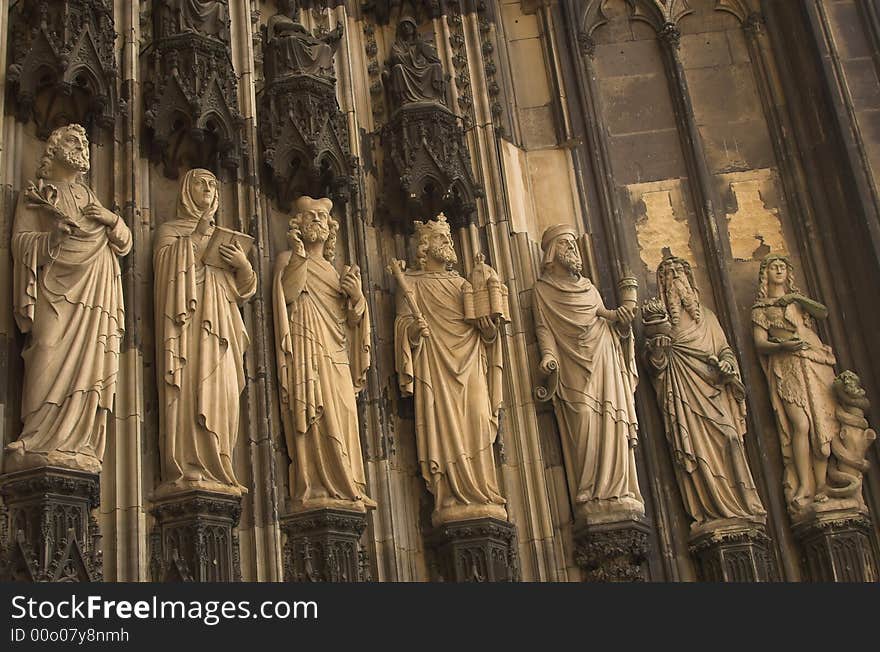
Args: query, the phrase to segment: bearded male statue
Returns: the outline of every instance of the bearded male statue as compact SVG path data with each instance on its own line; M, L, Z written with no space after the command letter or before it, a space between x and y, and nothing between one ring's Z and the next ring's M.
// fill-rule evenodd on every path
M114 407L121 340L124 330L124 304L118 257L128 254L132 243L130 231L120 216L104 208L91 190L80 181L90 166L87 132L79 125L72 124L55 130L50 136L36 176L19 198L12 235L14 315L20 331L28 336L22 356L25 364L22 405L23 428L19 439L6 448L5 471L42 466L55 466L100 473L104 453L108 413Z
M764 523L765 513L749 468L743 444L746 428L745 394L736 358L714 313L701 303L690 264L684 259L669 256L662 261L656 271L660 301L647 302L643 309L646 337L646 358L663 415L667 439L672 450L675 473L686 510L693 520L691 530L695 533L716 529L736 520Z
M333 507L362 512L377 505L368 497L359 434L356 395L364 388L370 360L370 322L358 267L347 267L341 277L334 267L338 222L331 216L332 200L302 197L295 203L296 213L290 221L288 234L291 250L282 253L276 262L273 286L277 361L281 395L282 417L290 460L290 493L294 511Z
M558 376L553 401L561 438L566 471L577 519L587 523L597 523L644 516L644 505L638 484L634 452L638 427L633 394L638 382L631 327L635 312L625 305L613 311L606 308L596 287L582 273L582 263L573 227L561 224L547 228L540 244L544 253L541 276L535 286L533 309L543 374Z
M434 221L416 222L417 268L404 274L398 269L394 271L398 280L395 331L396 366L402 395L414 395L418 455L422 475L435 500L432 522L436 526L446 523L488 517L506 520L505 500L500 491L493 451L499 428L499 412L502 402L502 373L503 367L499 321L487 316L469 320L464 308L465 296L473 293L470 282L451 269L457 261L449 226L442 214Z

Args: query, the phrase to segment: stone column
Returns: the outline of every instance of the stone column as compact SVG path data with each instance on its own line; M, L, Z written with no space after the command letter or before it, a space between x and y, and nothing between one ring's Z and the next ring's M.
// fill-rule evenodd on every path
M99 475L87 472L53 467L40 467L0 475L0 493L5 504L1 529L3 550L0 559L0 580L40 582L81 581L89 582L102 581L103 573L98 525L91 511L99 504Z
M152 581L232 582L241 580L238 534L236 530L241 512L241 498L229 494L196 489L155 499L152 512L157 522L151 537L152 556L150 562Z
M696 561L700 579L709 582L764 582L776 580L774 569L769 550L770 541L762 524L744 522L740 519L728 519L732 522L725 527L715 520L712 530L692 535L689 542L689 548Z

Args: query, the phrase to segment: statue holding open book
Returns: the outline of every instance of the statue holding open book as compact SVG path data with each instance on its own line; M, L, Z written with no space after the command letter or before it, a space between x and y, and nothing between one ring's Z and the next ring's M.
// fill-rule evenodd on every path
M163 482L161 493L192 489L203 489L238 495L245 491L236 478L232 467L233 451L239 428L239 398L245 386L243 358L250 342L238 307L255 295L257 278L246 254L253 241L250 236L217 226L215 220L219 205L218 181L208 170L196 169L188 172L182 181L175 219L166 222L159 228L154 249L156 333L159 379L161 473Z

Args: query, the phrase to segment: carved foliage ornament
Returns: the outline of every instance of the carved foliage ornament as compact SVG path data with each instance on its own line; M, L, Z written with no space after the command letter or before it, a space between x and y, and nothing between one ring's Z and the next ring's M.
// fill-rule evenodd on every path
M109 128L114 124L116 111L116 66L114 52L115 30L112 13L112 3L107 0L19 0L10 6L10 63L7 76L17 118L25 122L33 116L37 124L38 134L44 138L56 127L72 122Z

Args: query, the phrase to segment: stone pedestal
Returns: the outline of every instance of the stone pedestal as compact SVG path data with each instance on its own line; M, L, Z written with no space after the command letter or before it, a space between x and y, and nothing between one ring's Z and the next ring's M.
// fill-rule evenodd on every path
M762 524L734 522L725 524L720 523L693 534L689 542L690 551L696 560L700 579L709 582L766 582L775 580L774 566L769 551L769 539Z
M515 527L507 521L487 517L443 524L437 527L427 541L436 551L438 558L438 569L441 581L454 582L511 582L520 580Z
M352 582L371 581L368 563L360 545L360 538L366 527L366 514L362 512L325 508L291 514L282 518L281 527L286 539L284 546L284 580L292 582Z
M847 510L832 510L813 514L794 523L793 530L802 547L803 554L802 561L806 579L816 582L878 582L878 562L871 538L871 523L866 513Z
M649 547L650 525L644 518L629 518L621 521L612 521L593 524L588 523L576 528L574 535L576 562L583 572L585 581L600 582L646 582L645 564Z
M240 497L227 494L201 490L192 490L176 494L154 498L152 513L156 519L156 526L151 536L151 574L154 582L169 581L222 582L240 581L239 543L236 529L241 512Z
M43 582L82 581L99 581L103 579L102 558L98 525L91 511L99 504L99 476L88 472L52 467L43 467L18 471L0 476L0 491L5 503L2 533L3 554L0 560L0 580Z

